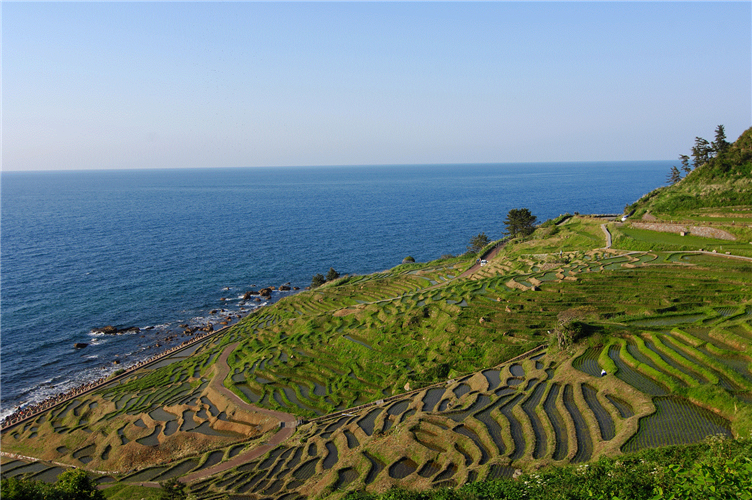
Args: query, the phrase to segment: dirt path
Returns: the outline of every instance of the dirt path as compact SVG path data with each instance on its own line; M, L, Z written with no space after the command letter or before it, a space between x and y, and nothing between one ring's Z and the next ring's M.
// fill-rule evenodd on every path
M224 385L223 381L228 376L230 369L227 360L239 343L233 343L226 348L214 364L215 374L210 383L211 387L230 401L240 410L251 413L253 412L267 415L281 422L281 428L269 439L263 444L236 456L229 460L179 478L181 481L187 483L199 480L235 467L264 455L294 434L298 418L294 415L278 411L257 407L246 402Z

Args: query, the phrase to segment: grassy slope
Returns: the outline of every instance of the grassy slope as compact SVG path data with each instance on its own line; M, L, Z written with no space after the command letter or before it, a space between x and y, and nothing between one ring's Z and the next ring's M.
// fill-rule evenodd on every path
M733 213L735 207L749 209L752 204L752 143L752 127L743 133L724 155L712 159L706 164L694 170L683 179L674 185L656 189L627 208L635 211L634 218L640 218L646 211L661 218L668 218L680 216L700 216L702 209L729 207L721 213Z

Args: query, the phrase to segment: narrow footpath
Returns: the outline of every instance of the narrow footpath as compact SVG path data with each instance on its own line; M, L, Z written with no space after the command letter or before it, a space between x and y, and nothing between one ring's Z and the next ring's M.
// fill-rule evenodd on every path
M294 434L298 418L294 415L278 411L257 407L246 402L224 385L224 381L230 372L230 368L227 362L229 356L240 343L233 343L226 348L214 364L215 374L210 383L211 387L224 396L241 410L250 413L261 413L272 417L281 423L279 430L265 443L238 455L229 460L216 465L187 475L180 478L181 482L190 483L235 467L262 456L286 440Z

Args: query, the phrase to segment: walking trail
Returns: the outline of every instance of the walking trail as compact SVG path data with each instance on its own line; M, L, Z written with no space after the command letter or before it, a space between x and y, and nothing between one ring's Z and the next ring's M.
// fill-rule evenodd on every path
M232 468L262 456L293 435L297 422L297 417L291 414L259 407L247 403L225 386L223 382L229 374L230 368L227 362L229 356L240 343L235 343L228 346L222 353L214 365L215 369L215 374L210 383L211 387L227 398L239 409L250 413L252 412L264 414L280 421L282 427L268 440L262 444L236 456L229 460L208 468L184 476L179 479L185 483L193 482Z

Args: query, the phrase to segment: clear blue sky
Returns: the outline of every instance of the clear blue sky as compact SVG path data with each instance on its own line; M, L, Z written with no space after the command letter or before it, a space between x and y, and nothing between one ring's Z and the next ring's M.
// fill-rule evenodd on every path
M716 125L723 124L731 141L752 124L752 6L751 2L419 3L17 3L2 2L2 149L3 170L207 167L673 159L689 150L697 134L711 140Z

